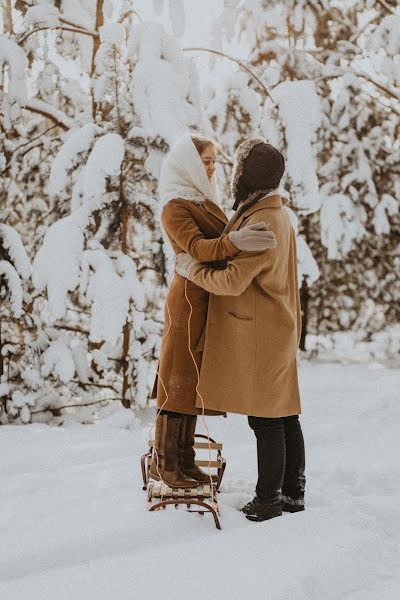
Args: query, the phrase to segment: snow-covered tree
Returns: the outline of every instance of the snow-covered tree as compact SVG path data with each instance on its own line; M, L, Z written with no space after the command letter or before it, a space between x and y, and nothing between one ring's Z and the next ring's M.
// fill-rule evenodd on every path
M18 229L32 259L33 271L25 308L30 320L12 376L3 373L3 383L8 385L7 414L27 420L29 415L49 410L57 414L61 406L100 402L108 398L121 400L124 406L145 406L154 377L162 322L162 306L167 274L159 219L160 209L156 189L161 159L169 144L188 127L199 122L195 72L192 65L158 23L139 23L132 3L88 2L15 3L13 8L21 30L7 33L0 38L0 58L5 76L2 103L6 117L1 135L4 145L3 220ZM13 265L7 262L8 289L13 306L22 305L10 273ZM170 11L177 24L182 20L182 7L176 2ZM23 404L20 394L13 400L16 389L29 399Z
M302 348L307 333L361 328L369 334L387 323L399 321L399 284L394 274L398 268L399 194L398 174L399 154L398 130L400 89L398 80L399 50L397 2L374 3L369 1L334 2L293 0L289 2L256 0L250 3L239 0L229 0L215 25L213 49L222 50L221 40L239 39L251 48L246 68L223 82L223 93L218 89L206 101L211 122L219 138L230 151L247 135L262 134L284 151L287 159L287 171L284 185L290 196L299 220L299 248L303 265L302 300L304 314ZM373 298L375 314L366 322L362 317ZM228 107L222 108L223 94L229 97Z

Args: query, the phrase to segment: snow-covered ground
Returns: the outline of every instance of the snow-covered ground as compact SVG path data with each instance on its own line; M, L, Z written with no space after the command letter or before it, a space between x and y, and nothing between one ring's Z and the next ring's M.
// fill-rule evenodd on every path
M307 511L259 524L248 522L237 509L252 496L256 470L255 442L244 417L208 420L211 433L224 442L228 466L220 498L223 531L216 531L211 517L188 514L182 507L148 514L140 481L139 458L146 445L150 419L141 423L130 413L122 410L96 425L71 425L57 428L44 425L5 426L0 429L0 531L0 597L5 600L160 600L201 599L214 600L391 600L400 597L400 465L398 447L400 415L399 395L400 371L365 365L313 365L305 363L301 368L303 407L302 423L306 441L307 461Z

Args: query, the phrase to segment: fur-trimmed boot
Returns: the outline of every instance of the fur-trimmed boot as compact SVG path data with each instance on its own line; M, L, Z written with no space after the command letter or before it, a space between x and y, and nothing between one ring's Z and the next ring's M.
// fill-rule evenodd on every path
M178 447L179 465L180 469L185 476L195 479L199 483L210 483L210 475L200 469L195 463L195 453L194 449L196 424L197 420L197 416L184 414L182 420L179 436ZM213 482L217 481L217 476L213 475L211 477Z
M196 481L185 476L180 469L178 463L178 438L182 420L182 416L171 416L167 414L161 414L157 416L155 432L155 455L149 471L149 476L156 481L162 481L172 488L191 488L197 485Z

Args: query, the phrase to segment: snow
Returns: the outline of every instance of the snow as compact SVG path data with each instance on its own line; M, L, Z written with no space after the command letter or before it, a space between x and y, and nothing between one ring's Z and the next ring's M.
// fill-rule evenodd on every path
M175 37L180 37L184 34L185 28L185 12L183 0L169 0L169 12L173 33Z
M388 216L392 216L396 215L399 211L399 204L394 197L388 194L384 194L381 200L374 210L374 216L372 221L377 235L389 234L391 229L390 224L388 220Z
M323 244L328 250L328 259L337 260L345 256L352 249L354 241L360 241L366 233L363 224L366 218L364 208L355 206L350 198L342 194L334 194L323 199L320 215L321 235L321 240Z
M64 383L68 383L73 377L75 373L75 365L71 351L69 347L68 339L68 335L63 335L51 343L42 355L42 364L41 373L44 377L48 377L53 371L60 379Z
M62 111L54 107L50 104L37 98L31 98L26 102L26 107L31 109L34 112L49 114L57 122L61 123L67 131L75 125L74 121L66 116Z
M284 81L275 87L272 96L279 106L279 112L284 124L287 143L287 169L294 188L299 196L298 207L305 212L314 212L320 208L319 187L312 142L314 141L316 132L321 122L321 114L320 101L313 81Z
M55 320L65 314L65 305L68 292L74 290L79 282L79 266L83 249L83 234L82 229L70 216L59 220L49 227L46 233L41 247L35 257L33 264L33 284L38 291L42 291L47 288L50 313Z
M372 50L378 51L384 48L388 55L394 57L395 55L400 53L400 40L399 36L400 26L400 14L393 14L391 15L386 15L373 32L370 37L368 43L368 47Z
M3 70L6 64L9 68L7 72L8 78L4 78L7 82L7 91L1 95L3 101L2 106L2 110L4 121L4 126L6 130L10 129L13 122L20 117L21 111L21 107L24 106L27 100L27 88L25 78L25 71L28 66L28 61L24 52L17 43L12 40L0 35L0 85L6 90L3 79Z
M11 263L4 260L0 260L0 279L3 275L5 278L7 283L7 287L10 293L11 299L11 306L14 316L18 318L22 315L22 309L23 291L20 278L16 270Z
M146 511L145 493L141 489L139 457L146 450L151 413L141 423L132 412L117 408L96 425L77 426L72 417L63 428L36 424L26 427L4 425L0 439L0 453L8 458L0 463L1 496L0 596L9 600L77 599L98 600L141 598L185 600L188 596L213 600L348 600L394 600L400 593L400 524L399 513L400 473L397 453L399 409L397 390L400 371L366 366L320 365L303 363L300 371L303 401L302 425L306 442L307 478L306 511L259 524L248 522L237 509L252 497L256 474L255 439L243 416L207 419L211 434L224 443L224 455L229 463L219 498L223 531L217 531L210 517L188 514L183 507L152 513Z
M118 133L109 133L97 139L84 167L81 172L74 190L73 195L72 209L74 210L79 207L79 201L83 204L88 200L92 198L101 197L106 191L107 178L119 175L122 161L124 157L124 141Z
M144 298L142 288L137 276L135 263L127 256L120 256L115 265L108 255L100 250L87 250L85 254L85 258L94 272L89 284L86 297L91 304L91 319L89 339L94 342L107 341L111 344L115 344L118 340L128 316L130 300L133 300L139 310L143 309Z
M26 11L25 17L25 21L28 26L42 27L53 28L60 26L59 16L60 16L59 10L54 6L52 6L46 3L45 5L41 6L34 6L30 8Z
M29 278L31 268L29 258L23 245L20 237L17 231L9 225L0 223L0 237L2 241L3 248L7 250L15 268L21 278L25 280Z
M89 123L80 128L76 128L69 131L63 144L52 162L48 188L49 193L53 195L60 194L67 184L68 178L68 174L77 163L79 155L90 148L97 134L101 133L101 128L91 123Z
M140 117L143 126L149 136L161 136L170 144L178 137L184 133L192 111L190 106L186 99L189 92L186 74L185 60L174 38L166 34L162 26L156 23L143 23L132 27L129 43L129 55L134 62L134 66L131 90L135 107Z

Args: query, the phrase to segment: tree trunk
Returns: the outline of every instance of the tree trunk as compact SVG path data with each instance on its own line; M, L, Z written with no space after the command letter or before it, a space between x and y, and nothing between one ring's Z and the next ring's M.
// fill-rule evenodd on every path
M103 0L97 0L96 5L96 10L95 29L98 33L100 27L104 24L103 4ZM95 71L95 61L96 55L100 45L100 37L98 37L93 39L93 43L92 56L91 66L90 77L93 78ZM94 93L92 88L92 113L93 119L95 119L97 108L97 104L94 99Z
M130 408L131 404L130 398L127 397L129 389L129 351L130 341L131 323L125 322L123 329L123 343L122 366L122 375L123 379L122 390L122 403L125 408ZM120 236L121 249L124 254L128 254L128 232L129 210L128 204L125 196L124 185L123 164L122 162L119 183L119 196L121 213Z
M11 0L3 0L3 30L4 34L12 34L13 32L12 11Z
M300 291L300 296L302 312L302 327L299 347L301 351L306 351L306 340L308 325L308 316L309 294L309 290L307 282L307 279L304 275Z

